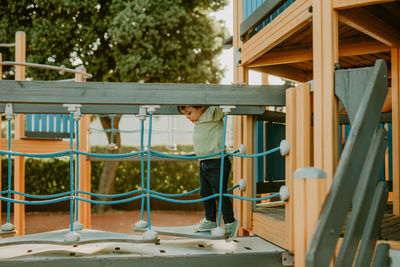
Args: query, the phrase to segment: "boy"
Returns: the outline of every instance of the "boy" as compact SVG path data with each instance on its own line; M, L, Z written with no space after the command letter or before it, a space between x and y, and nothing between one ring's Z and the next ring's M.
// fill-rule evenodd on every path
M178 110L185 115L188 119L194 123L193 143L196 156L203 156L221 151L223 138L224 116L223 112L217 106L178 106ZM203 198L220 192L220 180L221 154L200 161L200 196ZM226 197L222 197L222 213L225 225L225 235L230 238L236 237L239 225L239 221L235 220L231 200ZM217 227L216 218L217 211L215 198L203 202L204 208L205 218L201 220L199 225L195 226L195 231L210 231ZM227 185L231 168L231 163L227 155L224 159L223 190L224 194L227 190Z

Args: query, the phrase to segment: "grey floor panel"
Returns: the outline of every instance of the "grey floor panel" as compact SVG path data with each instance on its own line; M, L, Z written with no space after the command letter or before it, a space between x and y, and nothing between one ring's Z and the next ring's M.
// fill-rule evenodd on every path
M162 235L174 236L181 237L196 238L203 239L218 240L225 239L225 237L223 236L212 236L211 231L205 232L197 232L194 230L194 226L186 226L172 227L168 227L152 226L150 230L155 231ZM144 232L148 230L147 228L134 228L134 231L140 232Z

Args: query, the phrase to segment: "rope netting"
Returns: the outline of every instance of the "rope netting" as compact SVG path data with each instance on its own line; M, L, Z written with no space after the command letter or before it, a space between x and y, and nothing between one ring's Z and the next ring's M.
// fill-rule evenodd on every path
M139 200L141 201L140 219L135 225L139 228L147 228L147 232L151 232L151 214L150 199L154 198L173 203L197 203L212 199L218 199L218 217L217 228L221 227L222 197L226 197L249 201L261 201L279 196L285 201L288 197L287 190L282 190L286 193L281 192L258 198L249 198L223 192L224 158L229 156L247 158L263 157L275 152L280 151L282 155L287 155L289 148L287 142L283 139L279 147L261 153L245 155L245 146L241 145L235 152L226 152L225 147L227 124L227 116L231 109L223 109L224 117L223 137L221 151L204 156L186 155L173 155L152 150L152 134L153 114L157 106L141 106L139 114L140 124L140 151L136 152L120 154L104 154L84 152L79 150L79 122L81 115L80 106L69 110L70 134L69 140L70 150L51 153L24 153L12 151L11 132L11 121L14 115L6 114L8 122L8 151L0 151L0 155L8 155L8 173L7 190L0 191L0 201L7 202L7 222L0 227L3 232L14 231L15 227L10 221L11 203L30 205L42 205L55 203L70 200L70 237L66 236L65 241L79 241L79 235L75 232L84 228L79 222L79 201L95 204L119 204ZM177 194L168 194L152 190L150 186L151 174L151 156L181 160L199 160L217 157L221 159L220 172L220 183L219 193L198 199L182 200L176 198L190 195L199 192L199 188L188 192ZM79 159L80 155L109 159L123 159L127 157L140 155L141 167L141 189L119 194L100 194L79 190ZM68 191L62 193L47 195L36 195L18 192L12 189L11 176L12 178L11 167L12 156L20 156L36 158L43 158L70 157L70 169L69 173L70 187ZM226 191L231 192L237 188L243 191L246 187L243 179L239 183ZM144 122L148 117L148 128L147 149L144 145L145 126ZM83 196L102 198L116 198L127 197L123 199L103 201L85 198ZM30 198L35 200L23 200L15 199L16 195ZM147 221L144 220L145 201L146 207ZM145 162L147 169L145 179ZM75 136L75 149L74 146L74 132Z

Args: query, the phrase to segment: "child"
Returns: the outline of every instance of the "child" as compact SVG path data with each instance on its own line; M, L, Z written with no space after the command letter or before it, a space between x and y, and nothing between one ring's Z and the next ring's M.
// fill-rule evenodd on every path
M178 106L178 110L185 115L188 119L194 123L193 143L196 156L203 156L221 151L223 136L223 130L224 124L223 120L224 114L217 106ZM220 192L220 179L221 155L217 155L200 161L200 196L203 198ZM239 226L239 221L235 220L231 200L226 197L222 197L222 213L225 225L225 235L230 238L236 237ZM201 220L199 225L195 226L195 230L200 232L205 231L210 231L217 227L216 218L217 209L215 198L203 202L205 218ZM224 159L223 189L223 193L227 193L227 185L231 168L231 163L227 155Z

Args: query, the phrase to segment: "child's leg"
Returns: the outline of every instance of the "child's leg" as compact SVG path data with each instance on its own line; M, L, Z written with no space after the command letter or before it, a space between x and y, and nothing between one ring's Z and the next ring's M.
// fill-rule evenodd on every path
M220 175L221 160L219 159L206 160L203 166L204 170L203 177L212 188L212 194L219 193ZM222 213L225 224L227 223L231 223L234 221L233 208L232 203L230 199L226 197L222 197ZM223 193L227 193L227 185L231 168L231 164L229 158L224 158L224 168L223 189ZM213 199L214 205L214 218L217 211L215 207L215 202Z
M207 167L205 161L201 161L200 164L200 174L199 172L200 180L200 196L203 198L211 195L214 194L213 189L207 178ZM215 199L210 199L206 201L203 201L203 203L205 218L210 221L215 222L216 220L216 206Z

